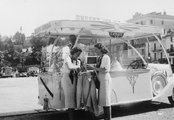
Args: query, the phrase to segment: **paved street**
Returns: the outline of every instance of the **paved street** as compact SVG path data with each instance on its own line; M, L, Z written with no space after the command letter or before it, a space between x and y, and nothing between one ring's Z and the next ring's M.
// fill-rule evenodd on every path
M113 109L113 120L173 120L174 118L174 108L168 103L167 99L163 99L164 102L160 103L156 103L144 102L128 105L120 106L118 106Z
M42 109L42 108L38 103L38 98L37 100L38 92L38 87L37 78L35 77L31 77L27 78L6 78L0 79L0 97L1 95L0 104L0 113L14 112L21 111L25 111L37 109ZM152 104L148 102L144 102L128 105L117 106L113 108L112 113L113 117L112 120L173 120L174 118L174 108L170 106L169 102L168 102L167 98L164 98L162 103L154 103Z
M27 77L23 78L0 78L0 113L13 112L19 111L32 110L37 109L42 107L37 104L38 100L38 87L37 78L35 77Z

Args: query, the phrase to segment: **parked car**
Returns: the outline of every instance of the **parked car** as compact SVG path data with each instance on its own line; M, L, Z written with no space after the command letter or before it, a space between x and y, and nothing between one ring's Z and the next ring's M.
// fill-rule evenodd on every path
M37 75L39 72L39 68L34 66L30 67L29 67L27 72L27 76L32 76L33 77L37 76Z
M9 77L13 77L12 68L12 67L5 66L7 67L2 67L1 70L1 75L0 76L3 78Z
M29 76L33 77L37 76L37 75L36 71L31 71L27 72L27 74L28 78Z

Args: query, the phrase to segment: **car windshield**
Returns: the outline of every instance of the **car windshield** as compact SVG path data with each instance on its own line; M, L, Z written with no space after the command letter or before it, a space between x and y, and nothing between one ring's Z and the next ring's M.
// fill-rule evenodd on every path
M163 49L164 44L165 46L165 41L162 40L160 35L157 35L149 34L147 35L139 36L132 38L122 38L108 39L106 43L106 38L105 40L101 40L100 42L105 43L110 52L110 55L112 62L116 62L115 61L119 62L122 67L126 69L137 69L142 68L142 69L146 68L146 65L150 63L150 64L154 63L157 64L169 64L169 62L166 55L166 52L165 48ZM161 41L161 45L160 43Z

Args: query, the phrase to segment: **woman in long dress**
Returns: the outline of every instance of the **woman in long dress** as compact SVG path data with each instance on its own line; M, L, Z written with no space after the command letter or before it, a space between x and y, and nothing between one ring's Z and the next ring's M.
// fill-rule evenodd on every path
M96 71L97 71L97 75L100 83L99 94L99 106L102 106L104 111L105 119L106 120L110 120L111 118L111 79L109 71L110 71L110 57L107 55L108 51L101 43L98 43L94 45L95 49L95 51L99 56L98 60L100 64L97 65L99 66L93 67L89 66Z
M78 58L82 51L80 48L76 47L74 47L71 51L69 56L66 57L64 61L63 68L62 73L63 71L63 76L61 81L64 94L65 100L65 108L68 108L69 112L69 117L70 119L74 118L72 116L72 111L76 106L75 101L76 103L75 99L76 100L75 96L76 92L76 81L72 78L71 78L70 74L71 70L78 70L76 69L80 68L80 61L76 58ZM73 76L71 77L76 77L74 76Z

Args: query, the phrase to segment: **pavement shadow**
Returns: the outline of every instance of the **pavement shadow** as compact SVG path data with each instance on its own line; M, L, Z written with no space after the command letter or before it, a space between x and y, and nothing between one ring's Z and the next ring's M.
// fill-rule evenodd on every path
M157 102L145 101L147 102L142 102L129 104L116 106L112 106L112 118L117 117L119 117L131 115L144 113L154 111L161 109L167 109L173 107L171 104L169 104L161 102Z
M116 106L112 106L112 118L125 116L139 114L154 111L161 109L167 109L173 107L169 104L165 103L153 102L154 103L148 102L141 102L137 103L127 104ZM16 114L16 113L8 115L0 115L0 120L69 120L68 115L68 111L36 111L34 112L28 113L24 113ZM73 119L76 120L98 120L94 115L94 114L88 111L82 110L74 110L73 113Z
M38 111L34 112L32 111L30 112L17 112L5 114L1 114L0 116L0 120L69 120L68 113L67 111ZM87 111L81 110L74 110L73 113L73 120L96 120L98 119L94 116L95 115Z

